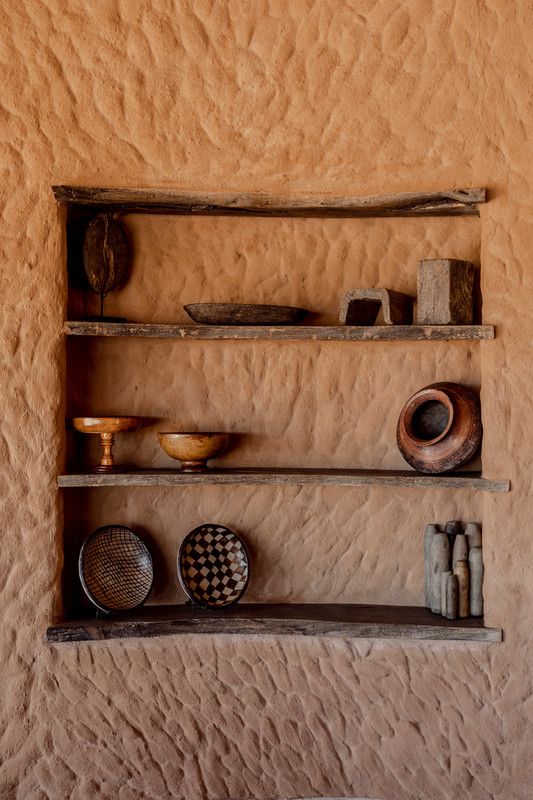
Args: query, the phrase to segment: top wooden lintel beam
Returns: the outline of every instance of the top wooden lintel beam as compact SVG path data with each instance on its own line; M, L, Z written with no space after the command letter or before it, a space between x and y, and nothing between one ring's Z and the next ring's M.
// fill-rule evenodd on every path
M257 193L199 193L165 189L105 188L60 185L52 187L56 200L71 207L92 210L96 213L108 210L126 213L153 213L195 215L230 215L312 217L393 217L479 215L477 204L486 202L486 190L482 188L407 193L358 197L349 196L337 197L323 195L309 196L292 196Z

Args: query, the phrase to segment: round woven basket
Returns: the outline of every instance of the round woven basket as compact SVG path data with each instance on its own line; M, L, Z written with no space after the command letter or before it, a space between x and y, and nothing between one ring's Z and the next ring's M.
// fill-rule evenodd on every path
M99 528L89 535L82 546L79 557L79 575L82 586L89 600L101 611L105 613L128 611L141 606L146 602L152 587L154 576L152 557L145 543L135 532L126 527L118 525L110 525Z
M179 549L177 563L179 581L184 591L194 604L203 607L223 608L232 605L241 599L247 588L250 575L250 558L245 544L239 536L229 529L220 525L207 523L196 528L183 539Z

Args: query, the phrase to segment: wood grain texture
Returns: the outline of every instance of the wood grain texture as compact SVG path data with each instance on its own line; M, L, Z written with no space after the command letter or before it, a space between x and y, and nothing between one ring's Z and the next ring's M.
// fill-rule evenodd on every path
M479 617L483 615L483 587L484 569L482 547L471 547L468 556L469 573L470 581L469 585L470 593L470 615L473 617Z
M389 470L266 468L250 468L226 469L210 468L207 472L195 473L186 473L173 469L158 469L136 470L99 474L88 472L77 472L58 476L59 488L111 486L175 486L193 484L220 484L305 485L362 486L375 485L396 487L469 489L493 492L507 492L511 489L508 481L485 479L478 473L454 473L443 475L427 475L409 471Z
M146 323L113 323L93 321L69 321L65 323L64 331L67 335L74 336L136 337L199 340L232 339L255 340L380 341L411 341L415 340L440 341L467 340L490 340L494 338L494 326L488 325L456 326L416 326L412 325L382 326L346 326L342 325L322 326L231 326L181 325Z
M459 590L459 618L467 618L470 614L470 579L468 563L466 560L459 560L454 566L454 575L457 577Z
M107 209L129 212L199 215L239 215L313 217L371 217L479 215L477 204L486 202L486 192L485 188L460 189L426 192L414 192L361 197L297 196L292 197L265 193L202 193L163 189L113 188L59 185L52 187L56 200L60 203L100 210Z
M99 618L84 618L59 623L49 627L46 633L46 640L51 643L99 640L133 637L146 637L181 634L296 635L315 636L371 638L394 638L420 640L449 640L491 642L501 642L503 633L497 629L483 627L479 620L465 620L452 625L422 607L337 604L241 604L223 611L203 610L187 605L148 607L119 617Z
M471 324L473 320L473 292L475 268L473 264L467 261L455 259L433 259L420 261L418 268L417 285L417 323L422 324Z
M431 611L437 614L441 614L441 576L443 572L447 572L449 568L450 556L450 547L448 538L446 534L442 532L438 532L433 534L430 547L430 568L431 576L430 583Z
M454 620L458 618L459 614L459 585L457 576L454 573L447 576L446 593L446 602L445 615L447 619Z
M127 236L121 224L108 215L94 217L89 223L86 229L83 242L83 262L86 275L90 287L97 293L104 296L109 292L125 283L127 279L130 261L130 256Z

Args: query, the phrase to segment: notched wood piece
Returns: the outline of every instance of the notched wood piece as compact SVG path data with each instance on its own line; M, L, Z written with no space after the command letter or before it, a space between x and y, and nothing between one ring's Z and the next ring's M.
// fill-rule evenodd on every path
M115 188L61 185L52 187L56 200L72 206L119 210L127 212L181 214L192 215L234 215L320 217L381 217L479 215L477 204L486 201L486 189L480 188L404 193L357 197L351 196L333 197L325 195L294 197L262 193L203 193L164 189Z
M381 308L385 325L409 325L412 321L414 299L406 294L382 288L356 288L346 292L342 298L339 319L342 324L361 326L369 326L374 324Z
M396 638L404 640L453 640L469 642L501 642L502 630L484 627L481 620L467 619L451 623L441 617L437 617L424 608L405 606L330 604L239 604L222 611L196 609L189 605L163 606L146 606L140 610L116 617L79 619L59 623L48 628L45 639L51 643L101 640L131 637L146 637L183 634L296 635L354 638Z
M115 323L95 321L69 321L65 323L64 331L67 335L78 336L127 337L182 339L193 340L267 340L306 341L415 341L490 340L494 338L494 327L489 325L459 326L417 326L413 325L377 326L350 326L346 325L320 326L231 326L185 325L149 323Z

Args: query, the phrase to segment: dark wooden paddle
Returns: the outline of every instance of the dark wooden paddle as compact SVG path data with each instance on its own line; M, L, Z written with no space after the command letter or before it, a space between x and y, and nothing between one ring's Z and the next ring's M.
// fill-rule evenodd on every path
M107 294L125 283L129 275L130 255L128 240L126 233L121 224L110 215L101 215L92 219L86 228L83 244L83 262L86 275L89 285L100 297L100 315L103 319L103 311L104 299Z

